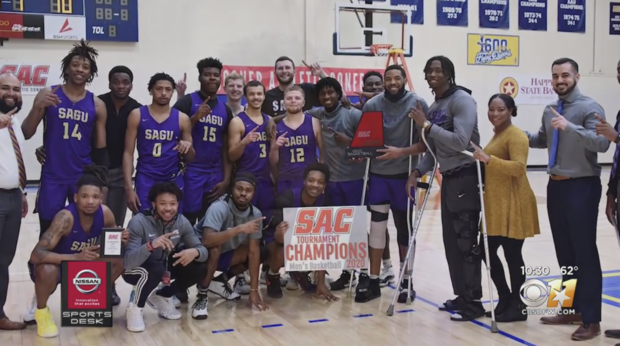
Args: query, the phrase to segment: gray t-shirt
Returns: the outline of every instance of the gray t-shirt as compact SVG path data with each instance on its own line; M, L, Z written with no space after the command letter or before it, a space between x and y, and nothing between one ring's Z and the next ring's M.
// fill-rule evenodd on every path
M198 222L195 228L197 234L201 239L204 228L209 228L219 232L223 232L258 218L262 217L261 211L253 205L244 211L237 209L230 197L227 202L226 197L222 197L213 203L208 209L203 219ZM221 249L222 253L234 250L249 239L258 240L262 239L262 229L257 232L249 235L242 233L235 236L221 245Z
M335 182L340 182L360 180L364 178L365 162L355 162L351 161L346 158L346 147L340 146L336 143L335 135L330 129L344 134L351 138L353 138L361 117L361 111L354 108L348 109L339 104L333 112L327 112L323 107L319 108L315 108L308 111L312 116L320 120L321 126L321 134L323 146L323 154L325 158L325 162L330 170L330 181Z
M428 106L425 100L417 94L408 91L402 98L395 102L389 101L384 94L377 95L366 102L363 108L363 112L368 112L379 111L383 112L384 136L384 145L400 148L405 148L420 141L419 135L420 127L414 124L413 133L411 133L411 128L412 120L409 116L410 111L417 106L419 100L425 114L427 114ZM381 160L373 159L371 163L370 172L382 175L396 175L409 173L409 156L404 156L396 159L388 160ZM418 161L417 156L413 156L411 170L415 169L416 165Z

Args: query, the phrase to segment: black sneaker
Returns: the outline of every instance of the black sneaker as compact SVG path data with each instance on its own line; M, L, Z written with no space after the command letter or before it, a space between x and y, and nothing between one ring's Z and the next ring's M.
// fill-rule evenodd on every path
M349 285L351 282L351 272L347 271L348 270L343 270L339 278L335 281L330 284L330 287L331 291L337 291L342 290L349 287ZM353 279L352 286L355 286L357 284L357 280L354 274L353 275Z
M175 295L178 300L182 303L187 303L188 301L188 290L187 290L183 292L177 292Z
M409 281L410 280L406 278L405 277L401 283L399 290L399 295L397 301L399 303L406 303L407 299L407 288ZM411 301L414 301L416 297L416 293L413 289L413 287L412 286L409 292L410 292Z
M291 278L295 280L300 286L303 291L308 292L315 292L316 290L316 285L312 284L312 283L309 277L309 272L291 272L289 273L291 277Z
M121 301L121 300L116 291L116 286L114 283L112 293L112 300L113 306L117 306L120 305Z
M282 298L283 294L282 289L280 283L280 274L270 275L268 273L267 278L267 295L271 298Z
M356 290L355 302L362 303L372 300L381 296L380 285L380 278L371 279L367 274L360 274L359 283Z
M461 322L470 321L477 319L485 315L485 311L484 307L480 301L466 301L460 304L460 310L451 316L450 319L453 321Z

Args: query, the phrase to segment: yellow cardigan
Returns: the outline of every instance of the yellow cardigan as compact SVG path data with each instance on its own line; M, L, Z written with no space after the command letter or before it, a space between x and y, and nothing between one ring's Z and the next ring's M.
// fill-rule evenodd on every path
M491 158L485 170L485 189L484 196L488 236L500 236L522 240L540 233L539 221L536 198L527 178L526 167L529 148L529 141L523 131L516 126L512 125L500 133L495 135L483 150Z

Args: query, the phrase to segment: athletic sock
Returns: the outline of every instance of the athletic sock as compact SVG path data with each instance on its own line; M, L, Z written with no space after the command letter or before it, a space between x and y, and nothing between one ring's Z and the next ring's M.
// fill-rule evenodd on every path
M387 268L391 268L392 266L391 259L386 259L382 260L382 262L383 266Z
M198 294L205 295L207 295L208 291L208 287L206 288L202 287L199 283L197 286L197 288Z
M369 275L371 280L374 279L379 279L379 275L375 275L371 274Z
M269 269L268 271L268 275L279 275L279 272L275 273L271 271L273 270Z
M364 269L360 269L360 273L362 273L368 275L368 269L366 268L362 268Z

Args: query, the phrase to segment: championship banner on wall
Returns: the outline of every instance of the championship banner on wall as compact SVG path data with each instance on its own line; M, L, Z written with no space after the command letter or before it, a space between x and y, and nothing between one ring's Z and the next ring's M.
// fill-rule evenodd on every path
M558 97L555 91L553 90L552 81L549 76L537 75L504 75L499 77L499 92L507 94L514 98L517 105L545 105L557 101Z
M285 271L342 270L368 268L369 264L368 259L367 211L366 207L356 206L346 207L326 207L284 208L283 213L283 221L288 222L289 228L284 235L284 247Z
M268 90L277 87L279 83L276 77L274 66L233 66L225 65L222 74L222 82L218 94L225 94L224 87L224 82L227 75L233 72L240 74L244 77L246 82L253 80L257 80L263 83ZM363 77L365 73L375 70L383 74L384 69L364 69L338 68L326 67L322 66L325 73L339 81L343 88L343 92L349 96L358 96L354 93L362 91L363 83ZM312 75L309 69L302 64L301 66L296 66L295 79L295 84L306 83L315 83L320 79Z
M32 96L37 94L42 89L59 83L61 72L60 64L32 64L13 62L7 62L0 59L0 74L9 73L9 72L15 74L22 84L22 96Z
M64 261L61 268L62 275L61 288L61 309L62 313L61 322L62 327L113 327L112 308L112 262L98 261Z
M468 65L504 66L519 66L520 45L519 36L503 35L467 34L468 49L467 60Z

